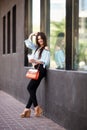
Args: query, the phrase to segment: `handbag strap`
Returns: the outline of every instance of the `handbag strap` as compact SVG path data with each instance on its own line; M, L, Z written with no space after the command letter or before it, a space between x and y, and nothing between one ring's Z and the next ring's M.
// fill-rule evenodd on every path
M39 64L37 68L39 71L40 64Z

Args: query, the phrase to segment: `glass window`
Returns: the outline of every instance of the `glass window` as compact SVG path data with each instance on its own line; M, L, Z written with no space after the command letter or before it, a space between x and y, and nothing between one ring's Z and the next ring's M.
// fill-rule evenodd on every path
M40 30L40 0L30 0L32 1L29 0L28 1L24 1L26 2L25 5L26 5L25 12L25 16L26 22L25 20L26 25L25 23L25 28L27 28L26 32L25 30L26 34L27 35L28 35L32 32L39 32ZM25 66L32 66L32 64L28 62L28 56L27 55L32 53L32 50L26 47L25 48ZM31 37L34 39L32 39L34 43L35 41L35 37ZM27 7L28 5L28 9Z
M5 42L6 38L5 40L6 36L5 34L6 28L6 16L4 16L3 19L3 54L7 53L5 51L6 44Z
M12 52L15 53L16 53L16 4L12 9Z
M32 9L32 32L39 32L40 30L40 0L33 0ZM35 37L33 37L33 41L35 42Z
M40 0L33 0L32 9L32 26L33 24L32 32L39 32L40 30Z
M7 52L9 55L10 51L10 10L7 14Z
M64 69L65 67L65 16L66 14L65 9L65 5L66 1L64 0L50 0L50 46L51 56L50 67L53 68L60 69Z
M78 48L78 57L77 55L78 59L78 64L77 62L78 66L78 69L81 70L87 70L87 0L80 0L79 5L79 39L78 43L79 41Z

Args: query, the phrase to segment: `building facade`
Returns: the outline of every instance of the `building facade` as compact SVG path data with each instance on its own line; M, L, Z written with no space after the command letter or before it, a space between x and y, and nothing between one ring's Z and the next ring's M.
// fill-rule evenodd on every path
M32 32L42 31L46 33L50 50L51 55L50 60L50 66L47 72L47 76L41 83L37 93L39 102L42 106L44 110L44 114L59 124L63 126L68 130L86 130L87 128L87 87L87 38L86 34L87 30L87 8L85 3L87 2L86 0L45 0L0 0L0 89L8 93L13 96L17 99L26 104L28 96L27 87L29 80L25 78L26 71L32 66L28 63L27 54L32 52L24 46L24 40L28 38L28 35ZM63 67L59 66L59 62L54 61L58 50L63 51L64 55Z

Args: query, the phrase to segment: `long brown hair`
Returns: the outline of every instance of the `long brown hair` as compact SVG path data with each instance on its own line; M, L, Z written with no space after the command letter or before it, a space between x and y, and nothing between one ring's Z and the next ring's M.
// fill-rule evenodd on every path
M38 36L41 36L41 39L43 39L43 44L44 44L42 48L40 50L39 57L38 57L40 60L42 52L44 49L46 45L47 47L47 39L45 33L41 32L38 32L36 36L36 43L38 46L35 52L40 48L40 45L38 41Z

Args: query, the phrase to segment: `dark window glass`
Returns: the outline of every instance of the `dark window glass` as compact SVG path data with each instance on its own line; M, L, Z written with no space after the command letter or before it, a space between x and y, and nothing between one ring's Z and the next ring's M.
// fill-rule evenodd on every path
M12 52L15 53L16 51L16 4L13 8L12 13Z
M5 26L6 22L6 17L4 15L3 20L3 54L5 54L5 43L6 45L5 40L5 36L6 24Z
M8 12L7 17L7 53L10 53L10 12Z

